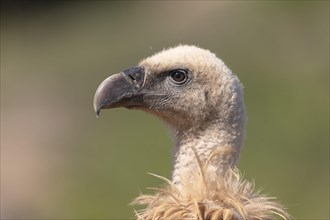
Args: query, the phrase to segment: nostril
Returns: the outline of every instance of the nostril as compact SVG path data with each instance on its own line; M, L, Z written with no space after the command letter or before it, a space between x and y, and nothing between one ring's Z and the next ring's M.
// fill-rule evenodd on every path
M130 74L127 75L134 81L137 80Z
M144 77L145 75L144 68L140 67L134 67L122 71L121 73L122 75L125 79L129 83L138 88L142 87L144 83Z

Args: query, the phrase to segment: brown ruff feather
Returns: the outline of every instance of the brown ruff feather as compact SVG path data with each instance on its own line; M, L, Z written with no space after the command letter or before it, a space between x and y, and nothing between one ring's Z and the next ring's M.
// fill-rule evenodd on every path
M233 168L228 166L223 170L219 172L209 168L214 161L226 161L221 159L227 157L231 152L230 148L216 148L212 153L205 164L202 163L197 153L196 149L193 149L200 169L188 176L181 176L182 180L182 184L180 188L164 177L151 174L165 181L164 188L155 189L155 195L141 195L133 201L132 205L147 205L146 208L136 212L137 218L142 220L165 219L176 219L223 220L253 220L290 219L290 217L282 206L276 202L275 198L265 196L254 190L254 185L250 182L241 178L241 175L236 167Z

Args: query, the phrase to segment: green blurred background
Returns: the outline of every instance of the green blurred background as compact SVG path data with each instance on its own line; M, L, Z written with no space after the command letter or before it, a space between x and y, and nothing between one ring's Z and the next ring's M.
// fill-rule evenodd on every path
M146 173L150 172L170 177L172 167L171 158L171 138L164 124L155 118L142 112L119 109L103 112L100 118L96 119L92 104L94 93L100 82L108 76L135 65L142 59L160 50L180 43L197 45L215 52L239 77L245 87L245 98L248 116L247 136L238 166L247 179L255 180L257 188L262 188L265 193L278 197L296 219L329 219L329 1L203 1L160 2L144 1L2 1L1 14L1 218L84 218L125 219L134 217L133 208L128 205L140 192L152 192L145 187L158 186L163 183Z

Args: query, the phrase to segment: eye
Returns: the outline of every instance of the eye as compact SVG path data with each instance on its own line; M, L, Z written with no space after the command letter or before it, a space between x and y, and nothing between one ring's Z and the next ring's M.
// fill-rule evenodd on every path
M174 70L170 72L170 77L173 83L174 82L176 84L181 85L185 83L187 81L188 77L187 71L180 69L176 69L178 70Z

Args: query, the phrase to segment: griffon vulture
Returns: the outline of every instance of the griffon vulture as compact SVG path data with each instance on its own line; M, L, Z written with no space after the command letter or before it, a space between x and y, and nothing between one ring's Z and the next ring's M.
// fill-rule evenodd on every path
M209 51L195 46L179 45L179 46L165 50L143 60L135 67L127 69L104 80L97 89L94 100L94 108L98 116L101 109L123 107L131 109L137 109L152 113L168 124L173 133L175 142L174 151L174 168L171 180L158 176L166 182L166 187L157 189L154 195L141 195L132 204L146 205L145 209L136 212L137 219L208 219L231 220L261 220L279 218L288 220L289 216L285 210L274 198L265 196L254 190L253 184L246 180L242 179L235 165L238 159L243 143L245 132L246 117L243 97L242 86L238 79L222 61Z

